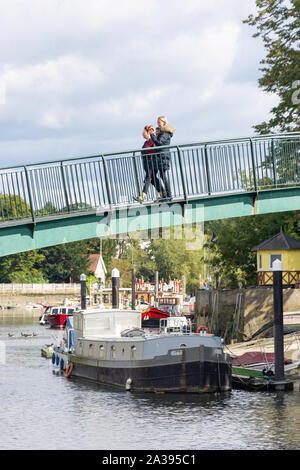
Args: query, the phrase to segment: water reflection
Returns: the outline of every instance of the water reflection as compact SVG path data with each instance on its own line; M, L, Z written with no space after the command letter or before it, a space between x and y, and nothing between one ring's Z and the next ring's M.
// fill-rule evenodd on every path
M132 393L77 378L67 379L60 373L53 373L51 361L41 357L41 348L61 333L39 325L37 320L26 321L22 320L0 321L0 340L6 343L6 363L0 366L0 385L2 400L0 415L1 449L162 449L298 449L300 424L300 393L296 391L287 393L250 392L238 390L223 394L211 394L205 395ZM34 331L38 336L27 338L21 337L21 331ZM8 331L15 332L15 337L8 338Z

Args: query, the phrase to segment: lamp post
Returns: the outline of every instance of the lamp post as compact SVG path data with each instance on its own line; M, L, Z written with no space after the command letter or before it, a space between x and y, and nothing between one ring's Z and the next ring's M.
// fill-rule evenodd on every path
M86 309L86 276L85 274L81 274L80 276L81 290L81 309L84 310Z
M116 268L115 267L112 271L112 308L114 309L118 309L119 307L119 270Z

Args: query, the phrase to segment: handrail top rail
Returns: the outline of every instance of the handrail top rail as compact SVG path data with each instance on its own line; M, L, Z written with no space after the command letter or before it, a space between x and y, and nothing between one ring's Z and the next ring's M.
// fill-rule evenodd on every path
M160 149L176 149L199 146L203 146L233 143L262 140L268 140L276 138L295 137L300 137L300 131L298 132L289 132L278 134L263 134L251 136L217 140L212 140L189 143L156 147ZM139 152L143 149L141 148L116 152L102 153L95 155L83 156L42 162L38 162L29 164L22 164L6 167L1 167L0 171L7 170L32 168L42 166L56 164L70 163L82 160L88 160L98 158L110 157L115 155L117 157L121 155L132 154Z

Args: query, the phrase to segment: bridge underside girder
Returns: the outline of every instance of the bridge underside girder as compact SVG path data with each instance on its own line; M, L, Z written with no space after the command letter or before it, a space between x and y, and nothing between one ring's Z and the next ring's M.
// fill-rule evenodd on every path
M170 203L133 206L104 211L82 212L63 217L52 217L32 220L25 220L8 223L0 228L0 256L8 255L31 250L97 237L109 237L113 238L119 235L148 239L157 237L159 228L177 227L182 226L187 228L194 223L194 234L190 233L189 237L191 241L196 239L196 228L201 230L205 222L213 220L298 210L300 209L300 188L273 189L256 193L243 193L218 196L212 196L185 201L177 201Z

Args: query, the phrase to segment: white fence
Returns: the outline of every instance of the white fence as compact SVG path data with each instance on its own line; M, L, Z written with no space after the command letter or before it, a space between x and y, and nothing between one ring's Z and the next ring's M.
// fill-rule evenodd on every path
M0 294L8 294L12 293L27 294L54 294L58 293L69 294L80 294L80 283L68 283L52 284L42 283L24 284L2 283L0 286Z

